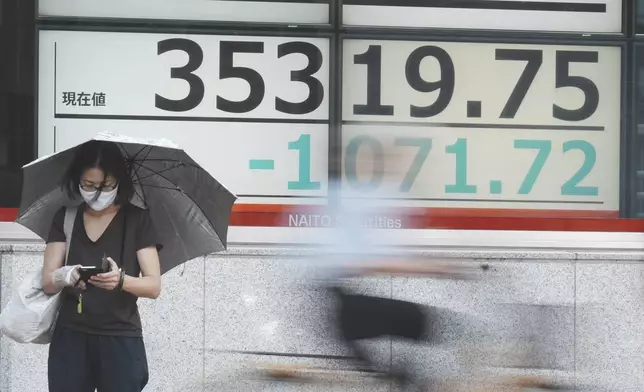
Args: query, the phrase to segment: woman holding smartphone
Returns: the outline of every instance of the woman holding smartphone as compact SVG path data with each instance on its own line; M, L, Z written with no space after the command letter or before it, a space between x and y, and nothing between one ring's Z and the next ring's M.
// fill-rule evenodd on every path
M127 164L116 144L94 140L79 147L61 185L71 198L84 200L78 209L74 222L68 258L65 264L66 240L64 229L65 207L54 216L44 256L43 285L45 292L52 294L63 291L62 304L49 351L48 374L50 392L92 392L96 389L102 392L141 392L148 381L148 368L137 301L139 297L157 299L161 290L160 268L158 252L161 248L148 211L130 204L134 189ZM92 272L85 266L100 269L100 273ZM87 281L81 279L81 275L91 275Z

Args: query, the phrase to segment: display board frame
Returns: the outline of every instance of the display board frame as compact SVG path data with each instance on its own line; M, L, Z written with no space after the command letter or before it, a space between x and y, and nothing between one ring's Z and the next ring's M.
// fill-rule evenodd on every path
M572 30L572 31L529 29L519 29L507 28L503 30L477 27L467 28L440 26L435 27L414 25L413 21L410 27L408 24L403 25L391 24L371 25L366 23L356 24L351 24L344 16L340 19L343 26L348 29L367 29L380 31L397 30L401 30L410 32L419 31L423 32L431 30L433 31L438 30L458 34L485 34L491 32L504 33L508 33L531 36L535 34L540 35L556 35L587 36L617 35L622 36L628 31L626 22L629 17L628 10L630 0L621 0L621 27L620 31L600 31ZM345 5L350 6L370 6L386 4L389 0L340 0L341 6L344 12ZM452 7L448 1L436 1L443 4L432 7L441 11L446 7ZM552 2L544 1L534 1L539 4L532 10L546 6ZM422 14L422 7L416 4L412 8L419 7L422 16L426 16L431 15ZM521 5L530 7L533 3L525 2ZM380 16L380 18L390 18L391 14L382 13L388 16ZM407 3L419 3L420 1L412 0L408 0ZM484 7L477 7L477 11L485 11ZM477 19L478 15L475 11L471 16ZM397 4L393 6L389 4L393 9L401 7ZM457 2L468 3L468 0L460 0ZM395 11L392 11L395 17L400 15L395 15ZM491 1L493 3L499 3L501 2ZM585 6L594 4L582 4ZM379 14L378 9L374 13ZM446 14L444 18L449 18ZM569 1L566 5L570 5ZM461 7L454 7L458 9Z
M639 92L638 85L644 84L644 76L638 72L638 64L644 67L644 42L639 42L635 41L628 44L632 47L631 48L629 61L631 70L632 83L628 85L628 93L631 98L631 102L628 119L630 122L632 131L630 137L629 149L630 163L627 174L630 181L629 204L630 215L635 218L644 219L644 153L642 150L644 147L644 129L640 131L637 123L644 122L644 116L641 115L639 110L644 104L644 88Z
M517 32L485 30L459 31L456 37L451 30L413 30L342 27L342 2L331 1L330 14L330 24L325 26L298 26L287 29L283 26L252 23L190 22L182 21L153 20L139 21L120 19L101 20L89 18L37 18L37 37L40 30L128 32L159 32L183 34L225 34L328 37L330 41L330 76L329 93L331 97L329 111L329 154L337 155L341 147L342 105L341 76L343 39L375 39L502 43L591 45L614 46L622 48L622 87L626 85L633 71L629 61L631 49L622 35L595 35L589 36L551 32ZM518 220L497 224L487 219L489 229L573 230L585 230L590 227L598 227L597 224L573 224L576 219L564 218L560 221L543 224ZM621 217L631 216L630 168L633 163L622 153L620 207ZM621 125L621 150L626 152L632 138L628 116L633 100L632 94L627 88L622 88ZM606 225L607 231L634 231L639 231L639 225L618 224L617 219L600 220L615 223ZM443 228L466 229L486 229L478 224L466 224L464 219L457 219L458 222L446 223ZM340 175L340 160L329 159L329 176ZM630 7L624 4L624 32L632 31L633 19L625 15ZM39 150L36 137L35 151Z
M538 36L530 38L493 34L487 34L483 36L473 37L468 35L453 37L448 37L443 33L433 34L427 33L420 35L407 32L381 32L355 30L341 33L341 51L345 40L370 40L434 42L459 43L523 44L540 45L569 45L595 47L599 46L606 47L617 47L621 49L621 75L620 82L622 86L627 85L630 76L628 62L629 57L628 44L618 39L581 40L573 37L547 37ZM630 188L628 173L631 162L627 159L629 154L621 153L620 158L620 199L619 218L631 216L629 201L629 192L625 191L625 187ZM621 88L620 123L620 151L626 153L632 139L632 133L628 132L629 124L627 115L632 101L627 89ZM338 118L343 119L342 106L342 91L337 98L339 109ZM338 139L338 143L342 144L342 140Z
M188 29L204 27L229 28L237 29L252 28L284 30L285 29L312 29L329 28L333 25L336 14L336 9L339 5L337 0L312 0L313 3L328 4L328 15L326 23L312 23L302 22L298 23L280 22L264 22L247 20L231 21L220 20L190 19L184 18L180 19L131 17L68 16L59 15L49 16L40 14L40 3L47 0L36 0L35 19L42 25L57 25L61 26L78 24L98 26L114 26L118 27L133 26L148 28L155 26L168 26ZM251 1L266 2L297 3L308 3L301 0L239 0L243 2Z
M168 34L176 34L183 37L196 36L229 36L250 37L283 38L293 37L294 38L318 38L328 40L329 44L329 68L333 68L335 61L334 56L337 51L333 50L334 38L328 31L317 31L317 32L297 30L290 30L286 32L271 29L259 30L232 30L217 28L208 28L192 29L189 31L172 26L165 26L161 28L140 28L132 26L95 26L79 28L76 26L69 26L62 28L55 26L44 25L37 28L37 35L40 39L40 32L52 31L75 32L133 33ZM328 120L323 122L329 126L329 148L332 148L334 135L338 134L332 130L333 125L339 121L335 118L333 109L334 103L331 97L336 94L334 90L335 85L329 81L328 91L324 94L328 96ZM38 98L40 94L36 97L37 101L35 117L36 126L35 131L38 135L40 125L39 122ZM37 156L40 149L37 139L34 146ZM38 58L36 61L37 72L40 73L40 62ZM319 123L322 120L314 120ZM285 120L286 124L290 120ZM275 121L279 123L280 119Z
M634 36L636 39L644 37L644 23L638 23L638 15L640 12L644 12L644 2L641 0L627 0L627 4L630 8L629 12L629 16L627 22L630 28L629 36Z

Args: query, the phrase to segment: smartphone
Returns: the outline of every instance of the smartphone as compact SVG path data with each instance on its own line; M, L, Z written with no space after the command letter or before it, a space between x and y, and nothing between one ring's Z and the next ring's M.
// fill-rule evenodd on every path
M91 277L100 273L103 273L103 269L95 266L81 266L79 270L80 276L80 280L87 282L90 278Z

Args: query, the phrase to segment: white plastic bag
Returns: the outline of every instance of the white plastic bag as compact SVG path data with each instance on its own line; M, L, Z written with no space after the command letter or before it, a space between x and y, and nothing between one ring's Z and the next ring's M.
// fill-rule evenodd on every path
M49 295L45 294L42 287L42 270L38 268L36 272L30 274L15 290L8 304L0 316L0 329L4 335L20 343L33 343L46 344L51 341L51 336L60 305L61 294Z
M50 343L60 306L61 292L50 296L44 292L42 281L42 268L38 268L35 272L28 275L13 292L12 297L7 305L0 315L0 331L8 337L19 343L25 343L46 344ZM65 215L64 228L66 239L66 249L65 264L67 264L74 221L77 213L77 208L67 208Z

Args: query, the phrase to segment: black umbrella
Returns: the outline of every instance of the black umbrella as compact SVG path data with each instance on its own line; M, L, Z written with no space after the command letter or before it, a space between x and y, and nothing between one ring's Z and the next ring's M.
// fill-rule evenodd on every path
M144 140L106 133L101 133L91 140L107 141L117 144L130 167L135 190L132 203L140 207L149 209L152 220L164 246L160 253L162 274L191 259L226 249L229 216L236 197L199 165L185 152L166 140ZM45 239L48 234L53 217L61 207L78 204L78 200L70 200L60 186L63 176L79 146L39 159L23 167L24 176L20 212L16 221Z

